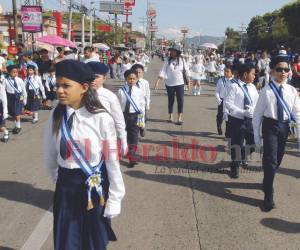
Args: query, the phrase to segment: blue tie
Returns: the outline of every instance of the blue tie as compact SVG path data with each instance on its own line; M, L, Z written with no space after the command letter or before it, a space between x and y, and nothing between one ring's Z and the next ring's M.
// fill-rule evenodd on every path
M61 137L60 146L60 154L62 159L66 160L68 156L68 142L64 142ZM73 122L75 112L73 112L71 116L69 118L67 122L68 126L71 132L72 128Z
M244 95L244 107L246 110L247 106L250 106L251 104L248 98L247 98L245 94ZM244 84L243 86L247 94L249 95L249 90L248 92L247 84Z
M277 109L278 121L283 121L284 119L284 113L283 106L280 102L278 98L277 101ZM279 91L279 95L282 99L283 101L283 94L282 87L280 84Z
M18 89L18 86L16 82L15 78L13 78L13 84L16 89Z
M129 114L130 112L130 103L129 99L127 99L124 112L125 114ZM132 86L129 86L129 88L128 95L131 96L132 90Z

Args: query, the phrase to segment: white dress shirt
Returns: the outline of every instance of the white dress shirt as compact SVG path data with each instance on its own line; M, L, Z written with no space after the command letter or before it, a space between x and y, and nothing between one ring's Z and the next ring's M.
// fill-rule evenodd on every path
M131 97L133 101L134 101L138 108L142 113L144 113L145 103L144 94L142 90L135 85L133 85L132 88L131 93ZM122 112L125 112L125 110L127 99L126 95L125 95L123 90L120 88L118 91L118 96L121 106ZM131 104L130 107L129 112L132 113L137 113ZM128 93L129 91L129 87L127 83L124 85L127 92Z
M245 83L239 80L240 87L237 83L230 84L228 88L228 93L226 97L225 104L226 108L228 111L230 116L232 116L239 119L243 119L245 118L244 99L244 93L242 89L241 88ZM252 108L254 109L256 105L258 98L258 93L256 87L251 83L247 85L249 95L252 101Z
M183 70L184 68L188 77L190 76L189 67L188 69L187 64L182 57L179 58L179 64L177 60L178 59L172 59L169 66L168 58L166 61L162 69L159 74L159 77L163 78L167 81L164 83L168 86L173 86L184 85Z
M150 98L151 94L150 93L150 88L149 83L146 79L140 78L142 79L139 79L136 85L143 91L145 100L145 108L146 110L150 110L150 100L151 102Z
M278 120L277 107L277 100L275 95L273 91L268 84L261 91L259 97L254 113L253 120L252 120L254 132L255 139L259 141L260 135L260 129L263 118L264 117L273 119ZM287 105L289 109L292 113L296 121L297 127L298 139L300 143L300 101L298 93L296 89L292 86L286 83L282 83L282 87L283 98ZM288 116L284 110L284 120L288 120ZM280 84L274 81L276 87L279 88Z
M7 119L8 115L7 99L6 92L4 87L1 83L0 85L0 105L2 105L3 111L2 117L4 121L4 119Z
M27 76L24 81L26 88L28 88L30 90L40 90L40 91L42 94L43 99L46 99L45 90L40 76ZM34 88L36 89L33 89Z
M97 90L98 96L100 101L104 107L111 115L114 120L115 126L117 133L118 138L125 142L127 141L127 137L126 126L122 110L118 98L114 93L107 89L103 87L101 87Z
M15 77L15 80L17 84L17 88L22 94L24 98L23 101L24 105L26 105L27 101L27 94L26 87L24 82L21 78L17 77ZM3 85L5 88L7 93L11 94L15 94L15 89L11 86L14 86L13 80L10 76L3 81Z
M45 85L46 89L50 92L50 88L52 87L56 88L56 77L57 76L53 75L54 76L48 75L46 79Z
M117 139L114 122L110 114L104 111L96 114L92 114L87 111L85 107L75 110L67 106L67 117L69 118L71 114L75 113L72 124L71 135L77 143L82 152L85 152L86 157L92 166L98 166L104 153L106 157L105 162L108 175L109 184L109 195L104 214L107 215L116 215L120 213L121 207L121 201L125 194L125 189L118 159ZM53 113L52 111L44 131L43 146L43 153L44 163L53 180L56 181L59 166L65 168L72 169L76 169L80 168L76 162L71 156L65 160L60 155L60 143L61 135L60 130L57 136L53 133L52 125L53 123Z
M221 103L222 100L220 99L224 99L225 95L226 97L226 92L227 86L231 84L231 79L228 79L224 77L222 77L218 80L216 88L216 93L215 95L219 103Z

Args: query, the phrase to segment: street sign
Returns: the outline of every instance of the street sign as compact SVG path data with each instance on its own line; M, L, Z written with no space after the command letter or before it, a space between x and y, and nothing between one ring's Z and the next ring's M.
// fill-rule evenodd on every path
M111 2L105 1L101 1L100 4L100 12L108 12L112 14L123 14L124 12L124 3Z
M112 26L108 25L98 25L97 28L97 30L104 32L112 32Z
M124 0L124 4L126 8L135 6L135 0Z
M147 14L148 18L155 18L157 14L155 9L151 7L151 8L148 9Z
M123 22L122 25L124 31L127 32L131 32L132 28L132 23L130 22Z
M149 26L148 29L150 32L154 32L158 30L158 26Z
M22 31L25 32L29 32L33 33L38 32L42 32L42 27L43 21L42 14L42 10L41 6L21 6L21 13Z

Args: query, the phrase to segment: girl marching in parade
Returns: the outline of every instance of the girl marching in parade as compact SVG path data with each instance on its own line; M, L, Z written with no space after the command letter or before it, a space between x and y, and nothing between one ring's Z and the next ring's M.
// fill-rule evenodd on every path
M139 132L141 127L144 128L144 109L145 105L144 94L140 88L136 86L137 78L136 72L132 70L127 70L124 75L126 81L125 85L120 88L118 92L118 96L124 116L126 125L128 147L129 167L132 168L137 164L136 152L138 143L138 138Z
M202 62L200 58L201 57L196 56L194 59L194 62L191 67L191 79L193 84L193 88L192 93L195 97L196 95L200 96L201 92L201 81L205 79L205 67Z
M112 117L105 110L99 101L96 91L90 86L94 79L94 74L86 64L73 60L65 60L56 64L57 92L59 103L51 113L49 120L45 129L44 140L44 162L52 178L56 183L53 211L54 217L54 249L59 250L79 250L83 249L90 250L104 250L110 240L116 241L116 237L111 227L110 219L121 213L121 201L125 194L125 190L118 159L116 131Z
M264 172L263 185L264 197L263 210L267 212L275 208L273 196L274 191L273 186L275 175L281 164L285 151L285 147L289 132L290 126L297 126L299 146L300 149L300 101L297 90L287 82L288 73L290 72L288 57L286 56L278 56L273 58L270 64L273 78L271 82L262 89L254 113L253 121L254 137L256 146L261 148L261 143L263 140L263 161L262 163ZM262 139L261 141L260 132L262 126Z
M18 74L18 70L17 66L13 65L7 67L7 71L9 75L3 82L3 85L6 90L7 95L8 111L9 115L13 117L15 121L15 127L12 131L13 134L19 134L21 130L21 113L22 115L24 105L26 105L27 101L27 94L25 84L22 79L17 76Z
M55 69L54 67L50 67L48 70L48 75L47 73L45 85L46 91L47 101L50 100L51 102L51 107L53 108L57 99L56 92L56 84Z
M40 107L41 103L41 99L45 100L46 98L44 87L41 79L39 76L35 75L35 69L36 69L34 65L28 65L27 68L27 76L25 79L25 83L27 94L27 103L26 107L31 113L32 111L33 118L32 123L37 123L38 121L38 111Z

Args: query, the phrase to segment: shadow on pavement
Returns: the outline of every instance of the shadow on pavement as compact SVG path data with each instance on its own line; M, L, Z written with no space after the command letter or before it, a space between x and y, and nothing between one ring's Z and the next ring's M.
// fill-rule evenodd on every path
M295 234L300 233L300 223L295 222L291 222L276 218L265 218L261 220L261 224L265 226L274 230L291 234Z
M255 183L248 183L226 182L206 180L197 178L181 176L177 175L161 174L148 174L142 171L128 171L124 173L131 177L141 179L163 183L172 185L176 185L185 186L188 188L192 188L195 190L206 193L210 195L240 203L255 207L259 207L261 204L261 200L255 198L240 196L242 195L233 194L230 189L242 189L261 190L261 184ZM188 178L191 181L187 181Z
M49 190L44 190L36 188L33 185L25 183L9 181L0 181L0 197L8 200L13 201L19 202L35 206L45 210L48 210L52 203L53 197L53 191Z
M16 249L8 247L4 247L0 246L0 250L16 250Z

